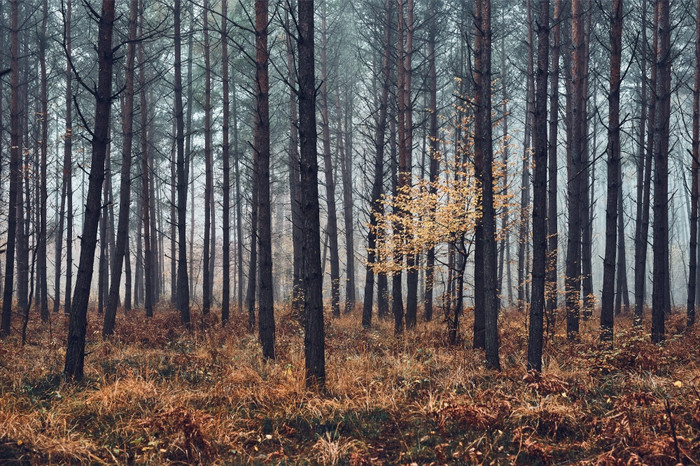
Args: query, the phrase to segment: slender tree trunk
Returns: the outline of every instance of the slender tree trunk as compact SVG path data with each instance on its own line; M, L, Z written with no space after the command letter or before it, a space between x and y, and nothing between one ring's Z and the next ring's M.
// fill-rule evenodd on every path
M321 62L321 86L320 90L321 104L321 125L323 144L323 154L327 209L327 233L329 238L330 256L331 302L332 315L337 318L340 314L339 296L340 292L340 268L339 264L337 214L335 195L335 181L333 175L333 168L331 156L330 128L329 119L328 94L327 58L326 48L327 44L326 31L326 4L324 0L322 9L321 40L320 58Z
M349 313L354 309L355 303L355 274L354 261L353 200L352 185L353 181L352 170L353 166L352 159L352 147L346 147L344 139L348 133L343 131L343 119L340 111L341 110L339 92L336 94L337 118L337 144L341 167L341 175L343 183L343 207L345 234L345 241L346 263L345 301L344 312ZM346 89L346 97L348 100L352 99L352 95L347 95ZM348 102L347 112L351 111L350 103Z
M583 125L579 122L583 114L582 108L585 104L584 87L584 57L583 36L584 22L582 2L578 1L572 1L572 69L571 74L572 80L570 88L571 92L570 101L571 107L570 118L567 124L570 129L568 176L569 225L565 277L565 284L567 319L567 338L572 339L578 339L580 310L581 270L581 215L580 202L582 178L582 167Z
M299 101L300 171L301 172L303 229L304 233L303 268L305 331L305 352L306 386L322 388L325 384L325 362L322 290L322 275L320 257L320 226L319 215L316 143L314 54L314 0L298 1L298 34L297 39L299 63L298 69L299 89L298 97Z
M20 164L18 173L19 183L17 191L16 222L16 271L17 277L16 284L17 306L23 311L28 305L29 273L29 235L28 224L30 217L29 203L31 198L28 187L29 183L29 175L25 167L29 167L28 152L29 144L28 107L28 91L29 69L24 58L29 56L28 49L28 38L20 26L16 33L22 47L17 61L20 77L18 92L18 112L19 126ZM20 25L25 21L27 6L22 2L18 13Z
M558 249L559 245L558 230L558 149L559 97L559 89L561 29L560 23L562 11L562 0L554 0L554 8L552 21L553 27L553 34L551 51L550 98L549 137L548 143L549 147L548 174L548 195L547 232L548 237L547 268L547 309L549 317L547 323L548 333L554 328L555 313L558 306Z
M547 90L549 43L549 0L540 0L537 24L537 64L535 106L533 126L534 151L533 210L532 220L533 228L533 257L532 280L529 321L528 356L528 369L541 372L542 368L542 355L544 320L547 246L547 164L548 160L547 143Z
M190 298L187 268L186 215L187 211L187 182L185 152L183 107L182 96L181 34L181 0L175 0L174 7L174 43L175 49L174 72L174 108L177 130L177 205L178 253L177 284L177 306L180 313L180 320L183 325L190 326L190 311L189 304Z
M618 199L618 220L617 259L615 309L615 314L620 316L624 304L625 309L629 309L630 305L627 274L627 270L626 249L625 245L626 241L625 237L624 204L623 200L624 194L623 186L622 167L619 168L618 175L619 194ZM623 160L620 157L620 165Z
M222 127L223 139L222 148L223 172L223 225L222 229L223 239L223 273L222 306L221 313L222 325L226 326L230 313L230 156L229 133L230 106L229 101L229 66L227 40L227 25L228 19L227 0L222 0L221 7L222 20L221 25L222 71L223 122Z
M698 201L700 197L699 177L700 173L700 0L698 0L696 9L695 34L695 74L694 79L693 102L692 144L691 193L690 222L690 241L687 310L687 326L691 327L695 321L695 308L697 269L698 211Z
M237 306L239 312L243 311L243 225L242 202L241 188L240 165L240 159L241 155L238 144L238 112L236 87L234 83L233 90L233 131L235 175L236 189L236 227L237 249Z
M363 307L362 324L364 328L371 328L374 285L375 275L372 266L377 259L376 250L379 238L377 227L378 219L383 211L383 206L380 201L383 189L384 175L384 158L390 77L391 30L392 4L391 0L385 0L384 17L384 36L382 53L381 90L374 142L375 146L375 158L372 191L370 203L367 255L367 260ZM378 292L378 302L383 299L381 288Z
M137 29L137 16L139 9L139 0L130 0L129 15L129 37L130 41L127 48L125 75L125 91L122 126L123 135L122 142L122 163L120 175L120 189L119 212L117 231L116 248L112 265L112 276L102 332L103 336L113 335L119 296L122 266L125 261L129 266L128 243L129 220L131 197L131 168L132 158L134 99L134 77ZM127 291L129 288L130 276L127 276ZM130 302L130 297L125 299L125 305Z
M46 50L47 38L46 34L48 17L48 0L42 0L42 18L39 41L40 45L41 119L40 169L39 230L38 247L37 252L39 261L37 265L38 279L41 285L37 290L41 318L43 322L47 322L49 318L47 275L47 201L48 197L47 188L47 163L48 141L48 104L46 58Z
M209 13L209 0L204 0L203 9L204 61L205 59L204 78L205 85L204 112L204 147L205 169L204 212L204 224L202 290L202 315L208 315L211 305L211 270L210 266L211 256L211 207L213 195L212 145L211 124L211 75L209 29L208 17Z
M498 313L496 255L496 226L493 189L493 161L491 103L491 8L490 0L477 0L475 7L475 38L474 59L475 69L474 90L475 100L474 150L475 164L480 163L483 168L480 182L481 190L483 241L483 267L485 330L485 347L487 367L500 371L498 332Z
M613 337L615 281L615 271L617 228L619 203L620 157L620 95L621 73L623 12L623 0L613 0L611 15L610 41L611 47L610 70L610 88L608 98L609 107L607 152L608 158L606 222L606 233L602 296L601 305L601 341L612 341Z
M11 30L10 37L11 43L10 48L11 52L11 97L10 112L11 133L10 164L9 170L10 176L8 211L8 222L5 271L5 279L3 296L2 317L0 336L8 336L11 331L12 306L14 275L14 261L17 225L16 220L16 215L18 196L18 190L21 190L19 175L21 155L21 144L20 121L21 116L19 104L19 0L11 0Z
M97 47L98 63L98 83L96 92L95 117L92 144L92 155L90 168L88 194L85 210L85 221L81 238L81 253L72 310L70 317L64 371L66 378L77 380L82 379L85 353L85 341L87 322L87 310L97 237L97 230L100 214L101 189L104 176L104 163L107 150L112 98L112 78L113 56L112 37L115 14L115 0L103 0L99 24Z
M652 326L651 338L654 343L661 342L664 338L665 315L669 312L668 303L669 270L668 253L668 166L669 144L671 60L669 5L669 0L657 1L658 21L656 28L658 32L658 48L656 52L657 76L656 88L657 109L654 127L655 138L654 159L654 195L653 210L654 216L653 235Z
M271 231L270 178L270 137L269 114L269 86L268 65L269 57L267 37L268 31L268 0L255 0L256 34L256 105L254 135L254 152L256 159L258 187L258 206L259 288L259 337L265 358L275 359L275 327L273 303L272 256Z
M153 317L153 311L156 274L153 258L153 244L155 239L152 235L151 224L155 220L152 216L151 206L152 202L150 185L151 181L149 163L148 130L149 132L148 109L149 104L147 99L145 70L146 64L143 48L143 41L138 45L139 73L140 103L141 130L140 128L141 158L142 216L143 220L144 286L145 290L144 303L147 317ZM141 9L141 20L139 26L141 34L143 33L143 3Z

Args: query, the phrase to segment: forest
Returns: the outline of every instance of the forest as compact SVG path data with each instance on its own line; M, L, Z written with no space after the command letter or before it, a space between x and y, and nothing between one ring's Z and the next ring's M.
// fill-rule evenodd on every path
M698 464L700 460L700 331L695 320L700 291L700 0L171 0L1 0L0 11L0 463L5 464Z

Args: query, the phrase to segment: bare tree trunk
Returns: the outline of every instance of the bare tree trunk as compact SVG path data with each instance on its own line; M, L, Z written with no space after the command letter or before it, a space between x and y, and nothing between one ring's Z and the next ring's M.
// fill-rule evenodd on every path
M87 310L97 237L97 230L100 214L101 189L104 176L104 163L107 151L112 95L112 78L113 56L112 37L115 14L115 0L103 0L99 25L97 46L98 64L98 83L95 95L95 123L92 142L92 155L90 168L88 194L85 209L85 221L81 238L81 252L72 310L69 322L68 341L66 351L64 375L69 379L77 380L82 379L85 353L85 341L87 322Z
M306 386L311 387L323 388L325 384L325 358L322 292L322 275L320 257L320 230L318 192L316 141L314 57L314 0L298 1L298 34L297 39L299 62L298 70L299 84L299 116L300 164L302 195L302 206L304 240L302 277L304 286L305 349Z
M542 355L545 301L547 242L547 164L548 160L547 143L547 89L549 45L549 0L540 0L537 24L537 64L535 106L533 126L534 151L533 210L532 220L533 228L533 259L531 297L529 315L528 362L528 369L541 372L542 368Z
M656 55L656 59L658 78L656 84L657 109L654 127L655 138L654 159L654 196L653 211L654 215L653 232L653 251L652 328L651 337L654 344L663 341L664 335L665 315L669 312L668 305L669 270L668 253L668 168L669 142L671 59L669 4L668 0L657 1L658 21L656 28L658 32L658 47Z
M478 162L482 166L481 180L481 223L483 230L483 265L483 270L486 366L491 369L500 370L498 332L498 313L496 255L496 225L493 189L493 161L491 103L491 8L490 0L477 0L475 7L475 35L474 60L475 68L474 91L475 98L474 103L475 110L474 127L474 148L475 166Z
M695 321L695 308L697 269L698 211L698 201L700 194L699 178L700 174L700 0L698 0L696 9L695 54L695 71L693 95L692 149L691 188L690 229L690 241L687 310L687 326L691 327Z
M557 198L558 184L558 142L557 138L559 117L559 89L561 28L560 23L562 11L562 0L555 0L552 22L553 26L553 38L551 50L550 100L548 176L549 176L548 195L547 233L548 237L547 288L547 310L549 315L547 325L548 333L554 328L555 313L558 305L558 249L559 245L558 230L558 202Z
M177 146L177 206L178 254L177 283L177 306L180 313L180 320L182 324L190 327L190 312L189 303L190 299L187 268L186 216L187 208L187 182L184 137L184 125L182 95L181 35L181 0L175 0L174 7L174 45L175 49L174 72L174 108L177 130L177 136L176 140Z
M204 68L205 93L204 104L204 147L205 169L204 214L204 224L202 286L202 314L206 315L210 312L211 300L211 270L210 266L211 256L211 207L213 195L213 186L211 134L211 83L209 25L208 21L209 11L209 0L204 0L203 11L204 59L205 63Z
M139 9L138 0L130 0L129 15L129 37L130 41L127 48L125 75L125 92L122 125L123 136L122 161L120 176L120 190L119 213L117 232L116 248L112 265L112 278L104 320L102 333L104 337L113 334L119 297L119 290L121 278L122 265L125 261L130 266L130 259L128 252L128 237L131 196L131 172L133 133L134 70L136 40L137 34L137 17ZM127 290L129 290L130 272L127 276ZM130 295L125 301L125 306L130 303ZM126 269L130 271L130 267Z
M226 326L230 313L230 160L229 127L230 112L229 101L229 74L227 26L228 19L227 0L222 0L221 11L222 16L221 25L222 69L222 83L223 111L222 134L223 186L223 224L222 228L223 240L223 273L222 306L221 313L222 325Z
M267 37L268 13L268 0L255 0L256 34L256 105L254 135L254 153L256 158L258 194L258 232L259 262L259 336L264 358L275 359L275 327L273 303L272 256L271 231L270 180L270 137L269 114L269 84L268 67L269 57Z
M622 168L619 169L618 174L619 195L618 198L618 220L617 259L615 307L615 314L620 316L624 304L625 309L629 309L630 305L627 274L627 270L626 249L625 245L626 241L625 237L624 204L623 200L624 194L622 172ZM623 162L620 158L620 164Z
M322 9L321 22L321 49L320 53L321 65L321 87L320 91L321 103L321 126L323 142L323 154L327 209L327 233L329 238L331 293L331 307L333 316L337 318L340 314L339 296L340 292L340 269L339 264L337 214L335 195L335 181L333 175L333 168L331 156L330 130L328 100L328 86L326 48L327 44L326 31L326 3L324 0Z
M11 31L10 35L11 45L11 102L10 106L11 118L11 132L10 165L9 169L10 179L8 210L8 223L5 271L5 279L3 296L2 317L0 336L8 336L11 331L12 303L14 275L14 261L17 225L16 220L16 215L18 196L18 190L21 190L19 173L21 156L21 144L20 121L21 115L19 105L19 0L11 0Z
M344 312L349 313L354 309L355 301L354 235L353 228L353 195L352 190L353 184L352 170L353 166L352 161L352 146L346 147L344 139L349 134L347 127L345 133L343 130L343 116L340 110L340 93L336 93L337 118L337 144L341 167L341 175L343 183L343 207L345 234L346 272L345 292L346 294ZM351 112L351 104L352 95L349 95L346 87L346 99L349 101L346 109L347 114Z
M610 68L610 88L608 97L609 109L607 154L608 158L606 222L606 234L602 297L601 302L601 341L612 341L613 337L615 281L615 271L617 228L619 203L620 159L620 95L623 17L623 0L614 0L612 4L610 38L611 49Z
M49 318L47 275L47 201L48 197L47 188L47 163L48 141L48 104L46 58L46 50L47 38L46 34L48 17L48 0L42 0L42 19L39 39L40 43L41 119L40 175L39 210L39 237L37 242L38 246L37 252L39 261L37 265L38 279L41 285L37 290L41 318L43 322L47 322Z
M572 1L572 49L571 94L570 99L571 107L570 118L567 124L570 129L568 176L569 225L565 278L565 284L567 319L567 338L572 339L578 339L580 310L581 268L581 220L580 197L582 192L581 185L583 138L581 120L585 103L584 86L584 54L583 39L584 20L581 1Z
M243 311L243 239L242 226L243 222L240 169L240 153L238 143L238 112L236 87L234 84L233 93L233 140L234 144L236 193L236 227L237 249L237 268L238 272L237 287L237 306L239 312Z
M151 223L155 221L152 215L151 206L152 202L150 186L151 182L149 162L148 132L149 128L148 115L148 103L146 91L146 82L145 71L146 63L143 48L143 41L138 45L139 72L140 106L141 127L140 131L141 159L142 215L143 220L144 284L145 289L144 300L145 309L147 317L153 317L153 311L156 274L153 258L153 244L156 240L152 235ZM143 2L141 8L141 18L139 26L141 34L143 34Z

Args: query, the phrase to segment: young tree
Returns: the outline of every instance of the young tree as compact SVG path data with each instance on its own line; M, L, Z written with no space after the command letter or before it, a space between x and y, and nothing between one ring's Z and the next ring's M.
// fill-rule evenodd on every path
M533 257L528 346L528 369L540 372L542 368L543 320L545 305L545 287L547 240L546 222L547 206L547 116L547 83L549 44L549 0L540 0L537 24L537 64L535 106L535 112L533 116L533 129L534 151L533 156L534 166L532 223L533 227Z
M693 96L692 145L691 188L690 227L689 273L688 278L687 314L687 327L692 326L695 321L697 266L698 216L698 201L700 197L700 112L700 0L698 0L696 9L695 28L695 70Z
M601 341L611 341L613 337L613 331L615 283L615 270L617 230L619 201L620 157L620 96L621 74L623 11L623 0L613 0L611 15L610 44L610 86L608 98L609 107L607 152L608 156L606 230L602 299L601 300Z
M209 25L208 17L210 13L209 0L204 0L203 7L204 62L204 83L205 87L204 108L204 147L205 169L204 214L204 229L202 289L202 313L205 315L209 313L211 305L212 291L211 269L210 265L211 255L212 203L213 195L212 151L211 106L211 75Z
M69 321L68 340L66 351L64 374L66 378L77 380L82 379L85 353L85 341L87 322L87 311L96 244L97 229L101 210L101 190L104 177L104 163L107 151L112 97L112 73L114 54L112 43L113 27L115 16L115 0L103 0L99 21L97 48L98 62L98 84L95 93L95 121L92 140L92 152L87 200L85 208L85 217L81 242L81 253L72 310Z
M222 325L226 325L230 312L230 156L229 133L230 106L229 101L229 70L227 26L228 22L227 0L222 0L221 7L221 39L222 67L222 104L223 108L222 139L223 181L222 189L223 199L223 217L222 221L223 247L223 272L222 305L221 313Z

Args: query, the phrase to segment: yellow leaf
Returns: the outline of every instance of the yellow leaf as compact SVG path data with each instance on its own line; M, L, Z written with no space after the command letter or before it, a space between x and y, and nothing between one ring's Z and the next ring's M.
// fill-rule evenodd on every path
M681 388L683 386L682 382L678 380L674 382L674 386L678 387L676 388Z

